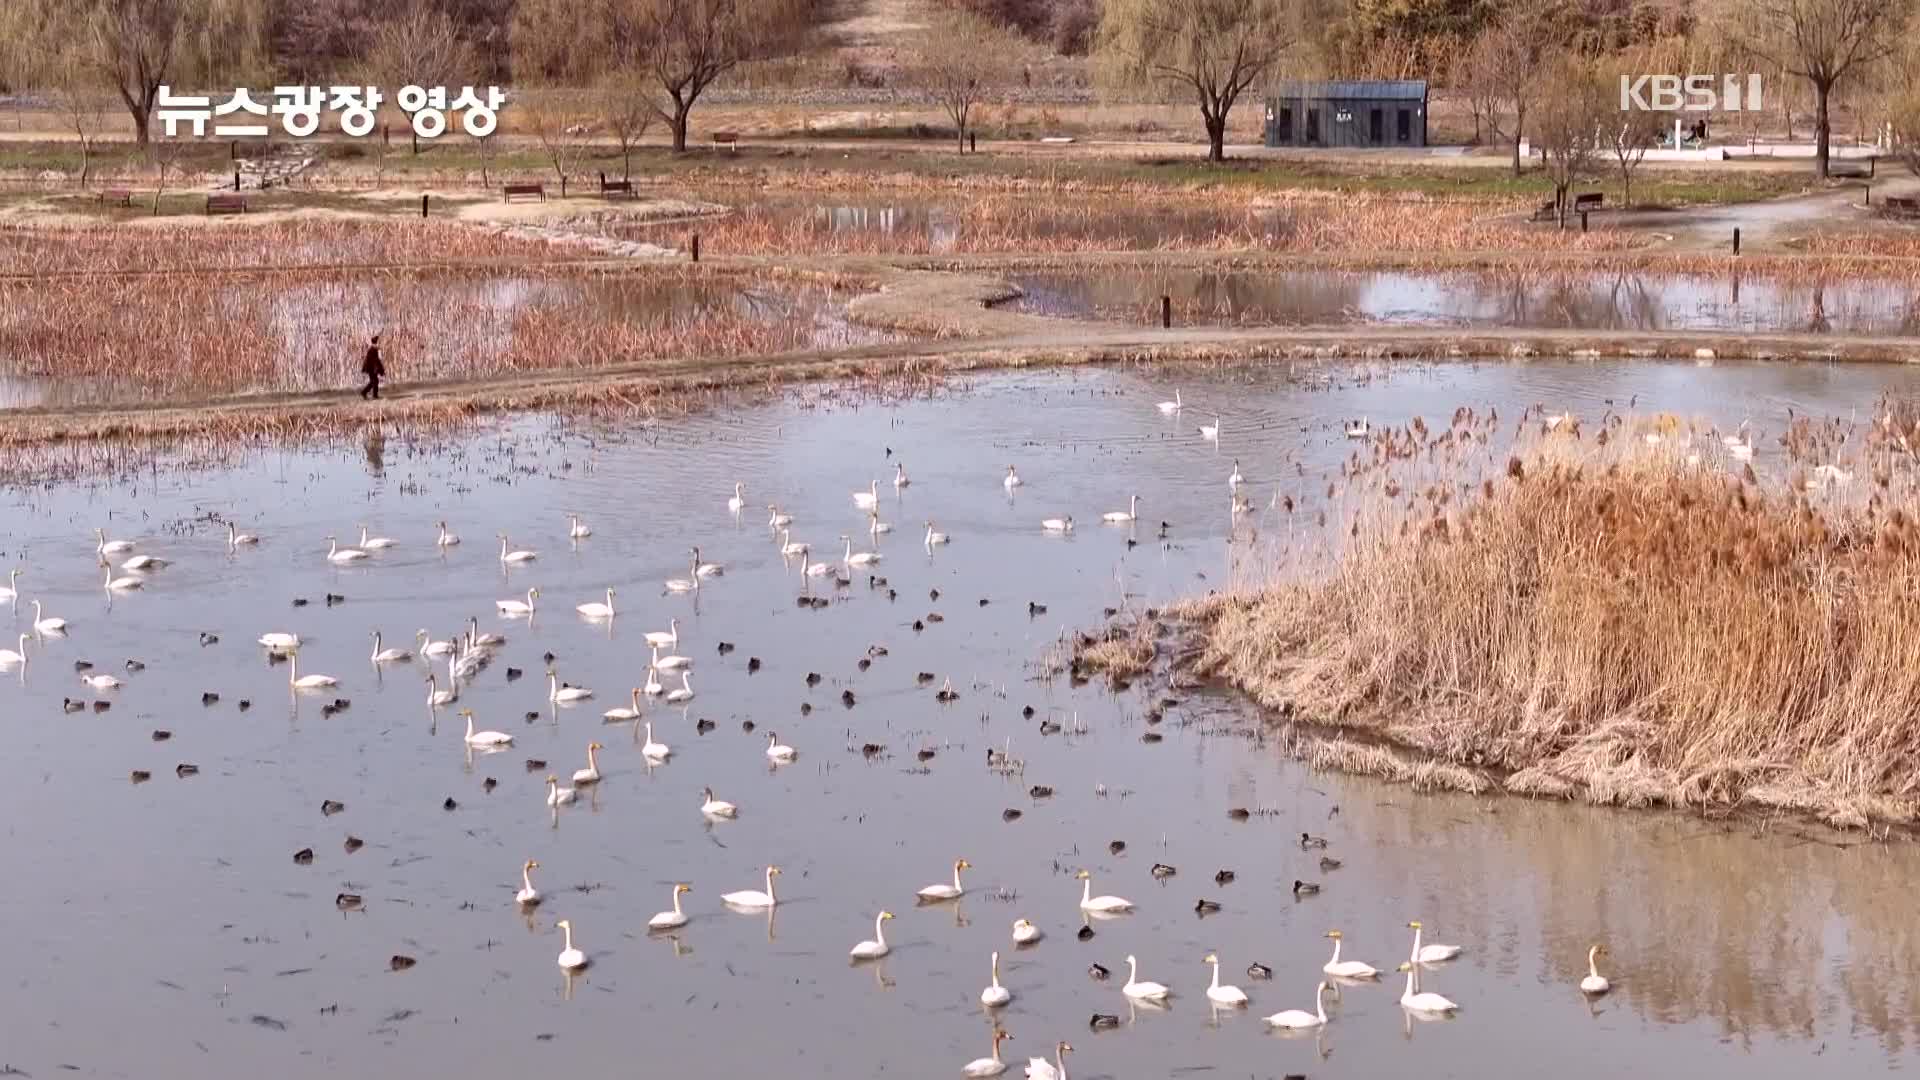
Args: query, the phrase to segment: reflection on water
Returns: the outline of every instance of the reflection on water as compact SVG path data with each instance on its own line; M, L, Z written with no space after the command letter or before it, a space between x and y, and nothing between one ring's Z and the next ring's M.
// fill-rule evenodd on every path
M404 441L268 454L232 470L152 472L5 494L0 543L29 604L0 612L0 648L28 623L34 598L73 627L0 682L13 947L5 1060L20 1069L173 1077L223 1071L308 1076L416 1071L492 1078L594 1069L633 1053L675 1075L939 1076L985 1053L991 1023L976 1001L998 948L1015 1060L1073 1041L1076 1076L1531 1075L1759 1077L1853 1075L1914 1064L1912 848L1812 843L1755 827L1513 799L1440 796L1305 769L1279 756L1259 720L1226 695L1199 694L1148 720L1163 691L1043 680L1038 662L1060 635L1119 603L1152 604L1265 571L1245 542L1230 546L1224 477L1237 457L1257 498L1239 533L1284 529L1268 493L1322 488L1348 452L1340 418L1368 414L1382 424L1468 405L1514 415L1537 400L1595 416L1612 399L1778 430L1788 410L1840 416L1920 384L1907 367L1536 362L1178 371L1186 416L1160 417L1174 375L1092 371L995 376L925 399L878 403L838 386L804 387L763 406L643 426L517 419L440 449ZM1257 1017L1310 1004L1333 927L1352 956L1391 969L1416 918L1467 954L1422 979L1465 1007L1452 1021L1412 1024L1397 1007L1398 980L1328 995L1329 1029L1300 1040L1269 1037ZM372 630L401 646L416 627L445 639L472 617L510 639L458 702L517 743L507 754L467 754L455 710L427 711L424 664L369 665ZM646 633L678 619L696 698L643 706L672 760L650 767L634 725L601 721L645 677ZM737 480L754 508L777 501L821 560L848 534L886 559L843 589L783 565L760 510L732 518L724 505ZM96 526L171 561L139 594L103 596L89 534ZM268 629L302 633L300 672L335 675L338 689L297 697L251 642ZM1139 907L1077 939L1078 868ZM108 713L64 713L81 659L127 680ZM545 774L577 769L598 740L603 781L557 814L543 804ZM1128 1008L1117 987L1128 954L1177 993L1166 1011ZM324 536L357 537L361 520L400 544L356 566L328 566ZM1209 950L1255 1001L1249 1012L1212 1014L1203 995ZM1590 942L1609 945L1614 994L1590 1004L1574 989ZM719 894L762 887L767 864L783 866L778 913L731 913ZM691 596L664 594L694 545L726 571ZM884 907L894 954L863 971L845 957ZM916 908L912 891L971 861L961 901ZM892 533L871 538L849 495L876 478ZM647 934L677 881L692 883L685 929ZM593 966L570 979L555 964L564 917ZM597 697L574 708L547 704L547 665ZM1137 491L1146 525L1137 531L1091 524ZM512 904L528 857L548 899L529 915ZM229 554L216 513L266 537L260 548ZM1324 873L1294 837L1325 834L1344 866ZM542 591L532 620L495 618L495 600ZM703 787L741 807L737 820L709 823L698 813ZM620 613L609 626L575 616L611 584ZM497 560L496 531L540 558L507 572ZM1038 519L1072 512L1086 523L1070 537L1043 536ZM979 761L983 747L1010 748L1024 768L1010 776ZM954 541L929 558L915 525L931 517ZM776 769L764 757L769 728L801 756ZM1025 916L1047 936L1016 951L1008 930ZM466 543L442 552L431 541L442 518ZM998 481L1007 462L1027 481L1011 501ZM568 511L583 513L594 535L569 542ZM1192 433L1220 410L1219 448ZM1295 900L1294 878L1320 879L1324 892ZM1087 1031L1092 1012L1119 1016L1118 1029ZM914 480L898 492L885 479L899 460Z
M1620 273L1528 274L1307 271L1161 271L1033 272L1011 278L1026 294L1014 306L1041 314L1147 321L1159 319L1161 295L1172 297L1178 317L1189 322L1286 325L1319 325L1357 323L1610 330L1691 330L1896 335L1920 334L1920 288L1905 280L1856 278L1807 284L1728 276Z

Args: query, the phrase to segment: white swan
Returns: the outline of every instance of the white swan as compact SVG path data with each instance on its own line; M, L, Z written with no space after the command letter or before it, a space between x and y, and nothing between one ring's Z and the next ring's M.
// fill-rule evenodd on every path
M869 522L869 536L874 537L891 533L895 527L891 524L884 522L880 519L877 510L869 510L868 514Z
M684 702L692 699L694 694L690 686L690 670L682 669L680 673L682 678L682 686L668 692L665 696L666 701L675 703Z
M676 882L672 895L672 910L658 913L651 917L648 924L650 929L671 929L686 925L688 918L681 907L680 896L692 890L689 884Z
M881 561L882 555L875 552L864 552L856 553L852 551L850 537L843 534L842 538L845 545L843 561L847 566L870 565Z
M269 632L262 635L257 639L257 643L271 652L286 653L298 648L302 641L297 634L282 632Z
M536 551L530 550L511 550L506 533L501 533L497 535L501 542L500 562L509 564L525 562L535 560L538 556Z
M766 757L776 762L784 763L793 761L797 756L797 752L793 747L779 742L776 732L768 731L768 746L765 752Z
M105 570L104 587L110 591L127 591L143 589L145 583L141 579L129 576L114 578L110 567Z
M37 633L58 635L64 633L70 624L63 618L48 616L43 616L41 601L37 599L33 601L35 614L32 626Z
M558 681L556 672L549 668L548 672L550 685L549 696L549 702L566 703L590 699L593 695L592 690L582 687L567 686L562 687Z
M1212 425L1200 425L1198 431L1204 440L1217 443L1220 433L1220 420L1217 414Z
M685 669L694 665L691 658L683 655L673 654L664 657L660 655L658 646L652 646L651 652L650 668L662 671L671 671Z
M884 922L894 917L890 912L882 911L876 916L874 925L875 939L858 942L850 951L850 956L854 959L875 959L887 955L891 950L884 937Z
M1164 401L1157 403L1156 408L1163 414L1171 415L1180 411L1183 407L1180 390L1176 388L1175 398L1171 401Z
M975 1078L993 1077L1002 1074L1008 1067L1000 1055L1000 1044L1010 1036L1004 1031L996 1028L993 1033L992 1053L990 1057L975 1059L963 1067L963 1076Z
M803 554L809 549L809 545L802 542L790 540L790 529L782 527L781 532L782 543L781 552L782 556L786 557Z
M1083 896L1079 906L1083 911L1096 912L1120 912L1131 911L1134 906L1132 902L1118 896L1106 895L1095 897L1091 896L1091 876L1089 871L1081 870L1076 875L1083 883Z
M769 504L767 508L769 512L769 528L783 528L790 525L793 520L792 516L781 511L776 504Z
M82 676L80 680L97 692L117 690L124 685L122 681L116 677L111 675L102 674Z
M1043 531L1051 533L1067 533L1073 531L1074 519L1070 516L1063 518L1053 518L1045 519L1040 523Z
M1008 465L1005 477L1003 479L1003 486L1010 492L1014 489L1024 484L1024 482L1018 475L1013 465Z
M658 681L657 672L650 667L647 674L647 680L642 690L649 696L658 696L663 692L664 686Z
M18 650L0 649L0 666L12 666L24 664L28 659L26 649L28 634L20 634L18 640Z
M696 546L693 550L694 562L694 573L697 578L709 578L723 575L725 571L725 564L703 562L700 548Z
M578 970L586 967L588 963L587 955L573 946L571 922L567 920L561 920L555 925L564 931L565 939L565 946L559 954L557 959L559 966L568 971Z
M728 501L727 505L730 513L737 515L742 511L745 505L744 496L744 485L737 481L734 485L734 493Z
M1237 459L1235 459L1232 465L1232 469L1228 478L1228 483L1231 491L1236 491L1244 482L1244 477L1241 472Z
M576 787L589 785L598 783L602 778L597 763L597 750L605 748L596 741L588 743L587 752L588 765L584 768L576 771L572 777L572 782Z
M17 580L21 573L20 568L15 568L10 571L7 586L0 586L0 600L11 602L18 598Z
M1310 1013L1300 1010L1285 1010L1263 1018L1268 1025L1288 1029L1307 1029L1325 1025L1328 1021L1324 1008L1324 995L1328 984L1323 981L1318 984L1316 992L1316 1013Z
M708 787L703 789L703 801L700 809L703 814L713 817L732 818L737 816L737 807L732 803L716 799L713 794L712 789Z
M1139 1000L1156 1002L1165 1000L1170 994L1170 989L1162 984L1149 981L1141 981L1137 979L1137 960L1132 954L1126 958L1129 966L1129 978L1122 988L1123 992L1127 997Z
M538 868L540 864L536 861L529 859L523 863L523 887L516 895L515 899L518 904L524 907L531 907L539 904L543 898L542 894L532 883L530 874L532 869Z
M983 1005L990 1007L1001 1007L1010 1003L1013 998L1012 992L1003 986L999 981L998 951L991 953L991 977L989 986L983 989L980 995L980 1000Z
M451 654L455 648L455 643L451 639L439 640L433 640L428 630L423 628L416 631L416 647L421 655L429 657L438 657Z
M866 491L856 491L852 493L852 499L856 506L864 509L876 507L878 503L877 486L877 480L870 480L870 488Z
M511 745L514 740L513 736L507 733L491 730L476 731L474 725L474 717L471 709L463 709L460 714L465 718L467 726L465 741L468 745L481 748L492 747L503 747Z
M329 541L329 550L326 556L329 562L340 563L353 562L370 558L366 551L355 548L340 548L335 537L330 535L325 538Z
M1358 420L1348 421L1344 426L1344 433L1347 438L1354 439L1363 439L1369 437L1371 430L1369 420L1364 417Z
M1129 508L1126 512L1116 511L1104 513L1102 520L1107 523L1113 523L1120 524L1131 523L1137 520L1137 506L1139 499L1138 494L1130 496Z
M570 524L568 535L570 539L586 538L592 535L592 529L577 514L569 513L568 516Z
M546 780L548 791L546 802L549 807L571 804L577 799L576 789L569 787L560 787L557 776L547 775Z
M953 880L952 884L938 883L927 886L917 892L917 896L923 900L946 900L958 898L964 894L964 888L961 881L961 870L971 868L971 864L963 858L955 861L953 865ZM772 753L771 747L769 753L770 757Z
M661 762L667 760L672 754L671 748L666 744L657 741L654 737L651 721L646 721L645 726L646 738L641 751L644 757L650 762Z
M645 642L650 646L658 648L673 646L677 646L679 642L679 629L677 617L672 617L670 621L670 628L666 631L647 632L644 636Z
M893 483L896 488L903 488L910 485L911 481L906 474L902 463L896 461L896 473Z
M307 690L328 688L338 685L338 680L333 677L321 674L299 676L297 665L297 651L289 653L289 682L291 687L297 690Z
M595 620L612 618L616 613L613 601L615 591L612 587L608 587L605 594L606 598L605 602L587 602L576 605L577 612L584 617Z
M1589 964L1589 973L1579 984L1581 990L1588 995L1599 995L1607 993L1610 989L1610 981L1598 973L1596 961L1597 956L1606 950L1600 945L1596 944L1590 947L1588 956Z
M1379 971L1370 965L1355 960L1341 961L1340 956L1343 936L1340 930L1330 930L1324 935L1334 941L1334 949L1332 957L1323 967L1323 972L1337 977L1353 979L1371 979L1379 976Z
M1056 1057L1054 1063L1040 1057L1030 1058L1026 1070L1027 1080L1068 1080L1064 1059L1064 1054L1073 1050L1071 1044L1061 1042L1056 1045Z
M1400 1001L1403 1007L1419 1012L1436 1013L1451 1012L1459 1008L1457 1004L1441 995L1430 992L1416 993L1414 988L1415 972L1415 964L1403 963L1398 969L1407 972L1407 982Z
M749 908L764 908L776 906L778 902L775 893L773 879L783 872L776 866L769 866L766 870L766 888L764 892L753 890L745 890L723 894L721 898L723 902L733 906Z
M824 562L808 562L805 557L807 551L803 549L800 565L803 576L812 577L822 577L831 574L834 568L832 564Z
M359 526L361 534L359 546L366 550L376 550L394 547L396 542L392 538L380 537L369 537L368 526L362 522Z
M1410 921L1407 926L1415 930L1411 959L1413 963L1424 964L1438 963L1457 958L1463 951L1462 947L1451 945L1421 945L1422 925L1419 921Z
M467 636L471 645L478 647L491 647L505 644L505 637L494 632L480 633L477 627L477 618L470 616ZM536 597L538 590L534 590Z
M169 564L168 560L143 554L131 557L120 564L121 569L133 572L163 568Z
M639 688L631 688L630 706L610 708L603 713L603 719L616 721L635 720L641 716L641 712L639 699L640 693ZM649 724L649 738L652 731Z
M431 709L449 704L457 699L457 693L454 689L444 690L438 689L437 678L431 671L426 675L429 688L427 703Z
M410 660L414 654L409 650L395 648L387 649L382 649L382 636L380 631L374 630L373 635L374 641L372 653L370 657L371 662L378 664Z
M929 518L926 522L926 531L924 543L928 548L949 543L950 539L949 534L935 530L933 521Z
M1206 993L1209 1000L1218 1005L1232 1007L1240 1007L1248 1004L1249 998L1239 987L1230 985L1222 986L1219 981L1219 960L1217 954L1209 953L1202 961L1212 966L1211 983Z
M255 545L259 543L259 537L253 534L238 532L235 526L228 522L228 544L230 548Z
M459 545L462 541L459 536L450 532L446 522L442 520L437 522L438 534L436 541L436 546L442 548Z
M104 530L96 528L94 532L97 538L96 553L103 556L127 553L133 551L137 543L133 541L118 540L110 541L106 539Z
M668 592L681 593L698 591L700 578L698 571L697 553L691 553L689 575L684 578L676 578L668 579L663 585Z
M528 589L525 600L511 599L496 600L496 608L500 614L509 616L530 615L534 612L534 604L539 595L539 591L537 587Z
M1727 442L1727 448L1732 458L1738 461L1751 461L1754 455L1754 446L1751 441L1751 437L1747 436L1744 440L1731 440Z

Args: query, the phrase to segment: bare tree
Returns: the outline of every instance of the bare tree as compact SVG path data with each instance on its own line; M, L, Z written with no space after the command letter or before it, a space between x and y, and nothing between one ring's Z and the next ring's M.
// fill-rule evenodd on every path
M610 26L614 66L646 71L662 97L655 107L671 128L676 153L687 149L689 114L702 94L717 80L745 61L769 56L796 45L812 25L817 0L606 0L611 13Z
M1261 82L1289 50L1291 5L1285 0L1106 0L1100 31L1099 52L1107 76L1124 83L1156 85L1178 93L1191 92L1198 101L1208 139L1210 161L1223 162L1226 127L1232 109L1246 92Z
M162 195L165 189L168 172L176 166L190 143L184 139L160 139L149 145L149 156L156 169L155 189L150 212L156 216L160 213Z
M632 153L650 127L656 113L647 98L643 87L629 75L615 74L602 80L596 89L598 101L597 118L615 143L622 158L622 179L630 179Z
M1543 155L1544 168L1554 187L1555 202L1560 226L1564 229L1570 204L1569 189L1578 180L1592 173L1602 151L1603 131L1620 115L1616 102L1609 97L1608 88L1591 64L1570 56L1558 60L1542 71L1553 93L1542 94L1534 110L1534 131Z
M922 51L922 59L914 77L940 104L954 125L958 147L964 151L973 108L994 87L1011 76L1012 61L999 29L972 15L957 13L935 28Z
M84 191L90 179L92 158L98 141L107 124L110 103L103 88L88 77L88 69L76 64L62 64L52 88L52 97L68 129L74 133L81 157L79 185Z
M375 26L360 61L372 81L383 86L396 106L399 87L414 85L428 88L458 86L479 68L474 52L460 34L458 24L430 0L412 0ZM411 132L411 149L414 154L421 152L418 132ZM415 112L403 108L411 128Z
M1731 37L1746 51L1771 62L1789 74L1806 79L1814 91L1817 172L1823 178L1829 175L1831 137L1830 100L1837 84L1891 55L1900 44L1909 13L1907 0L1745 0L1726 9Z
M1626 206L1632 205L1631 186L1634 174L1645 158L1647 151L1661 140L1663 125L1657 113L1629 109L1619 113L1617 121L1610 127L1604 126L1611 118L1603 116L1601 138L1605 152L1611 157L1621 179L1623 188L1622 203Z
M591 110L584 110L572 95L555 90L535 95L525 95L519 110L524 122L531 129L559 180L562 194L566 193L569 178L580 171L592 144Z
M169 79L184 16L182 0L88 0L87 31L90 48L89 61L118 94L133 118L138 143L144 147L150 144L152 114L157 104L159 87Z
M1504 102L1513 115L1512 148L1512 170L1516 177L1522 173L1520 145L1526 133L1528 112L1539 95L1541 77L1551 55L1552 36L1551 10L1545 0L1522 0L1509 6L1485 29L1474 47L1484 92L1494 103Z

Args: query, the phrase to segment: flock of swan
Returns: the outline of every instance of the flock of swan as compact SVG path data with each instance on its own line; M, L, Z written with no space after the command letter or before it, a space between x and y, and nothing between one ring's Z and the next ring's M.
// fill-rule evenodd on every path
M490 662L507 639L470 619L463 631L438 640L423 627L407 647L388 647L379 629L373 629L370 661L375 667L424 661L427 706L434 711L459 703L462 686ZM665 629L648 631L642 639L650 653L644 686L632 688L625 703L603 711L606 721L633 721L642 758L651 766L665 765L674 755L643 714L643 696L681 703L692 698L691 658L672 652L682 644L682 623L673 616ZM1302 1031L1329 1024L1325 999L1330 985L1369 985L1386 974L1368 963L1342 956L1345 934L1331 929L1332 956L1321 969L1312 1011L1290 1007L1262 1017L1273 1029ZM1395 970L1407 977L1398 1002L1412 1014L1448 1015L1460 1008L1452 999L1420 988L1420 975L1461 955L1459 946L1422 944L1422 923L1413 920L1411 953ZM812 563L810 543L792 540L793 516L770 504L766 526L784 560L797 560L804 576L850 576L855 567L873 567L884 559L879 551L855 551L850 534L842 534L838 563ZM169 560L135 551L138 543L95 530L95 553L106 572L104 587L115 594L142 589ZM295 694L336 689L339 677L299 669L300 635L286 630L260 634L257 644L287 665L289 687ZM586 744L586 763L563 784L557 772L544 775L545 803L555 814L578 799L580 790L603 781L597 740ZM324 561L335 566L370 564L402 541L376 536L362 523L356 544L344 548L329 534ZM757 887L721 893L718 901L733 911L770 911L782 902L776 889L781 867L768 865ZM1078 913L1086 919L1121 919L1136 911L1132 900L1094 892L1091 872L1082 869ZM0 668L27 664L31 637L67 635L71 627L33 600L32 635L20 634L17 649L0 649ZM1210 951L1202 961L1212 972L1203 994L1214 1009L1251 1008L1252 998L1242 987L1221 983L1221 957ZM696 593L726 572L723 564L704 562L699 548L692 548L686 575L661 581L663 593ZM1123 999L1149 1007L1165 1003L1175 993L1167 984L1141 979L1137 957L1128 954ZM513 734L479 727L472 709L460 708L465 749L482 754L506 750L514 745ZM953 902L968 894L963 873L973 867L965 858L953 861L951 879L928 884L913 895L919 905ZM872 936L854 943L847 954L855 962L876 960L892 952L885 929L896 915L883 909L873 915ZM679 930L691 921L683 900L694 888L685 881L673 883L669 907L647 919L650 931ZM557 965L570 973L591 966L593 956L579 945L571 918L553 923L562 936ZM620 618L619 589L609 584L599 596L573 605L578 618L597 623ZM989 955L989 979L977 998L990 1011L1010 1005L1018 990L1002 981L999 952ZM531 857L520 863L515 905L530 912L548 901L533 879L542 863ZM1057 1042L1052 1058L1031 1057L1025 1069L1032 1080L1066 1080L1069 1043ZM546 673L548 703L575 706L595 698L593 689L564 682L550 665ZM542 594L535 585L494 605L503 620L533 620ZM870 536L885 534L877 480L850 495L855 509L866 515ZM1000 1046L1009 1036L995 1026L991 1056L966 1063L963 1075L988 1078L1007 1070ZM1045 936L1038 921L1023 916L1012 922L1011 948L1039 949ZM739 807L704 787L698 811L708 822L735 819ZM798 760L800 751L767 731L764 758L775 769ZM517 547L501 532L497 559L504 568L538 561L538 550ZM1594 945L1579 990L1595 996L1611 988L1596 966L1605 949ZM114 675L95 673L81 676L96 693L113 692L124 684ZM1125 524L1138 520L1140 499L1134 495L1125 510L1102 514L1104 523ZM234 552L257 545L261 539L227 525L227 548ZM1075 528L1071 514L1041 519L1042 532L1064 535ZM443 552L462 543L442 520L430 544ZM568 514L567 538L575 542L593 534L580 514ZM725 507L737 519L747 507L745 485L736 483ZM929 552L951 540L929 519L922 542ZM0 599L18 604L21 569L10 573ZM1025 483L1010 464L1000 482L1009 497ZM1271 979L1272 971L1257 962L1248 967L1250 978ZM1177 394L1158 411L1176 415L1185 405ZM895 465L896 490L911 483L903 466ZM1200 430L1209 441L1219 438L1218 419ZM663 673L676 675L680 686L671 688L660 680ZM1229 486L1242 482L1236 462ZM1093 1026L1112 1019L1096 1012ZM444 662L444 683L433 665ZM1095 978L1107 976L1096 963Z

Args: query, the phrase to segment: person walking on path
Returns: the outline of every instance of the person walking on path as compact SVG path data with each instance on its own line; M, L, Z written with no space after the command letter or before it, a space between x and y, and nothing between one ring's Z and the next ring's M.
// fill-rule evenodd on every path
M360 392L363 399L379 400L380 382L386 371L380 352L380 335L374 335L367 350L360 370L367 378L367 382Z

